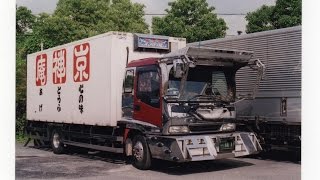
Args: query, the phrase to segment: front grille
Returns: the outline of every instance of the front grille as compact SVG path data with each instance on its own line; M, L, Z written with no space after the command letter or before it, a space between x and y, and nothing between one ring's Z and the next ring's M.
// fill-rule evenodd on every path
M189 125L190 132L206 132L213 131L211 132L219 131L219 130L221 126L221 124L208 125L208 124L200 124L195 125Z

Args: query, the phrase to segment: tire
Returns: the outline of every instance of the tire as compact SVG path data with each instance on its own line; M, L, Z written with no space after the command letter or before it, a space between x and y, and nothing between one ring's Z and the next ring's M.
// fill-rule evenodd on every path
M140 135L136 135L133 140L132 153L132 162L133 166L137 168L137 169L144 170L150 169L151 165L151 154L147 143L145 137L144 137Z
M62 141L62 133L58 130L54 129L56 130L53 130L51 138L51 146L54 154L60 154L64 153L65 147L64 149L64 145Z

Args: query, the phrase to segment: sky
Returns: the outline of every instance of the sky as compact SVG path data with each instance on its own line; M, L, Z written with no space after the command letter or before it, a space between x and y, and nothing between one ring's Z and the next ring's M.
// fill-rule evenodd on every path
M215 13L217 13L219 18L223 18L225 21L229 29L227 31L227 36L237 35L237 31L241 31L245 34L245 27L247 23L245 19L245 14L255 10L262 6L263 4L268 5L274 5L276 0L207 0L208 4L215 7ZM57 0L16 0L16 4L19 6L25 6L32 10L33 14L38 14L42 12L53 13L56 7ZM146 6L145 10L146 14L161 14L165 13L164 9L168 8L168 2L175 0L133 0L131 1L143 4ZM152 17L151 15L146 15L145 18L147 23L151 26L151 21Z

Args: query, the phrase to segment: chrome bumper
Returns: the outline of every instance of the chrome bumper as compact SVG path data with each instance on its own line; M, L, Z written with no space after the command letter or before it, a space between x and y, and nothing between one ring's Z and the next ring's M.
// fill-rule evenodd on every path
M179 162L192 161L197 161L219 159L237 157L245 156L246 155L255 154L262 150L261 146L258 141L254 133L242 132L236 132L232 133L214 134L199 135L177 136L160 136L156 137L154 136L148 138L149 147L153 158L175 161ZM230 141L232 146L226 149L222 150L221 147L222 143L227 140Z

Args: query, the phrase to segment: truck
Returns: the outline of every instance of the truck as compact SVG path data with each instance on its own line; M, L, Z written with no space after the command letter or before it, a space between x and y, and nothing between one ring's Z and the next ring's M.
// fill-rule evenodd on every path
M132 165L139 169L150 169L153 159L159 159L177 162L200 161L243 156L257 153L261 151L261 146L254 132L247 130L243 125L236 122L235 99L236 92L235 75L238 69L248 66L258 72L263 71L263 64L258 60L252 58L254 52L223 49L185 47L187 42L184 38L117 32L111 32L34 53L27 56L27 117L26 134L37 143L51 145L54 154L60 154L74 147L78 147L123 154L132 158Z
M257 133L264 150L282 150L296 152L298 159L301 151L301 26L286 28L254 33L225 38L216 39L187 44L187 46L223 48L230 48L255 52L254 57L259 59L265 64L266 68L265 76L260 85L259 90L254 100L245 100L237 104L237 120L243 121L247 124ZM237 83L237 94L247 94L250 90L250 85L254 84L255 79L255 75L250 72L246 67L239 70L236 77Z

